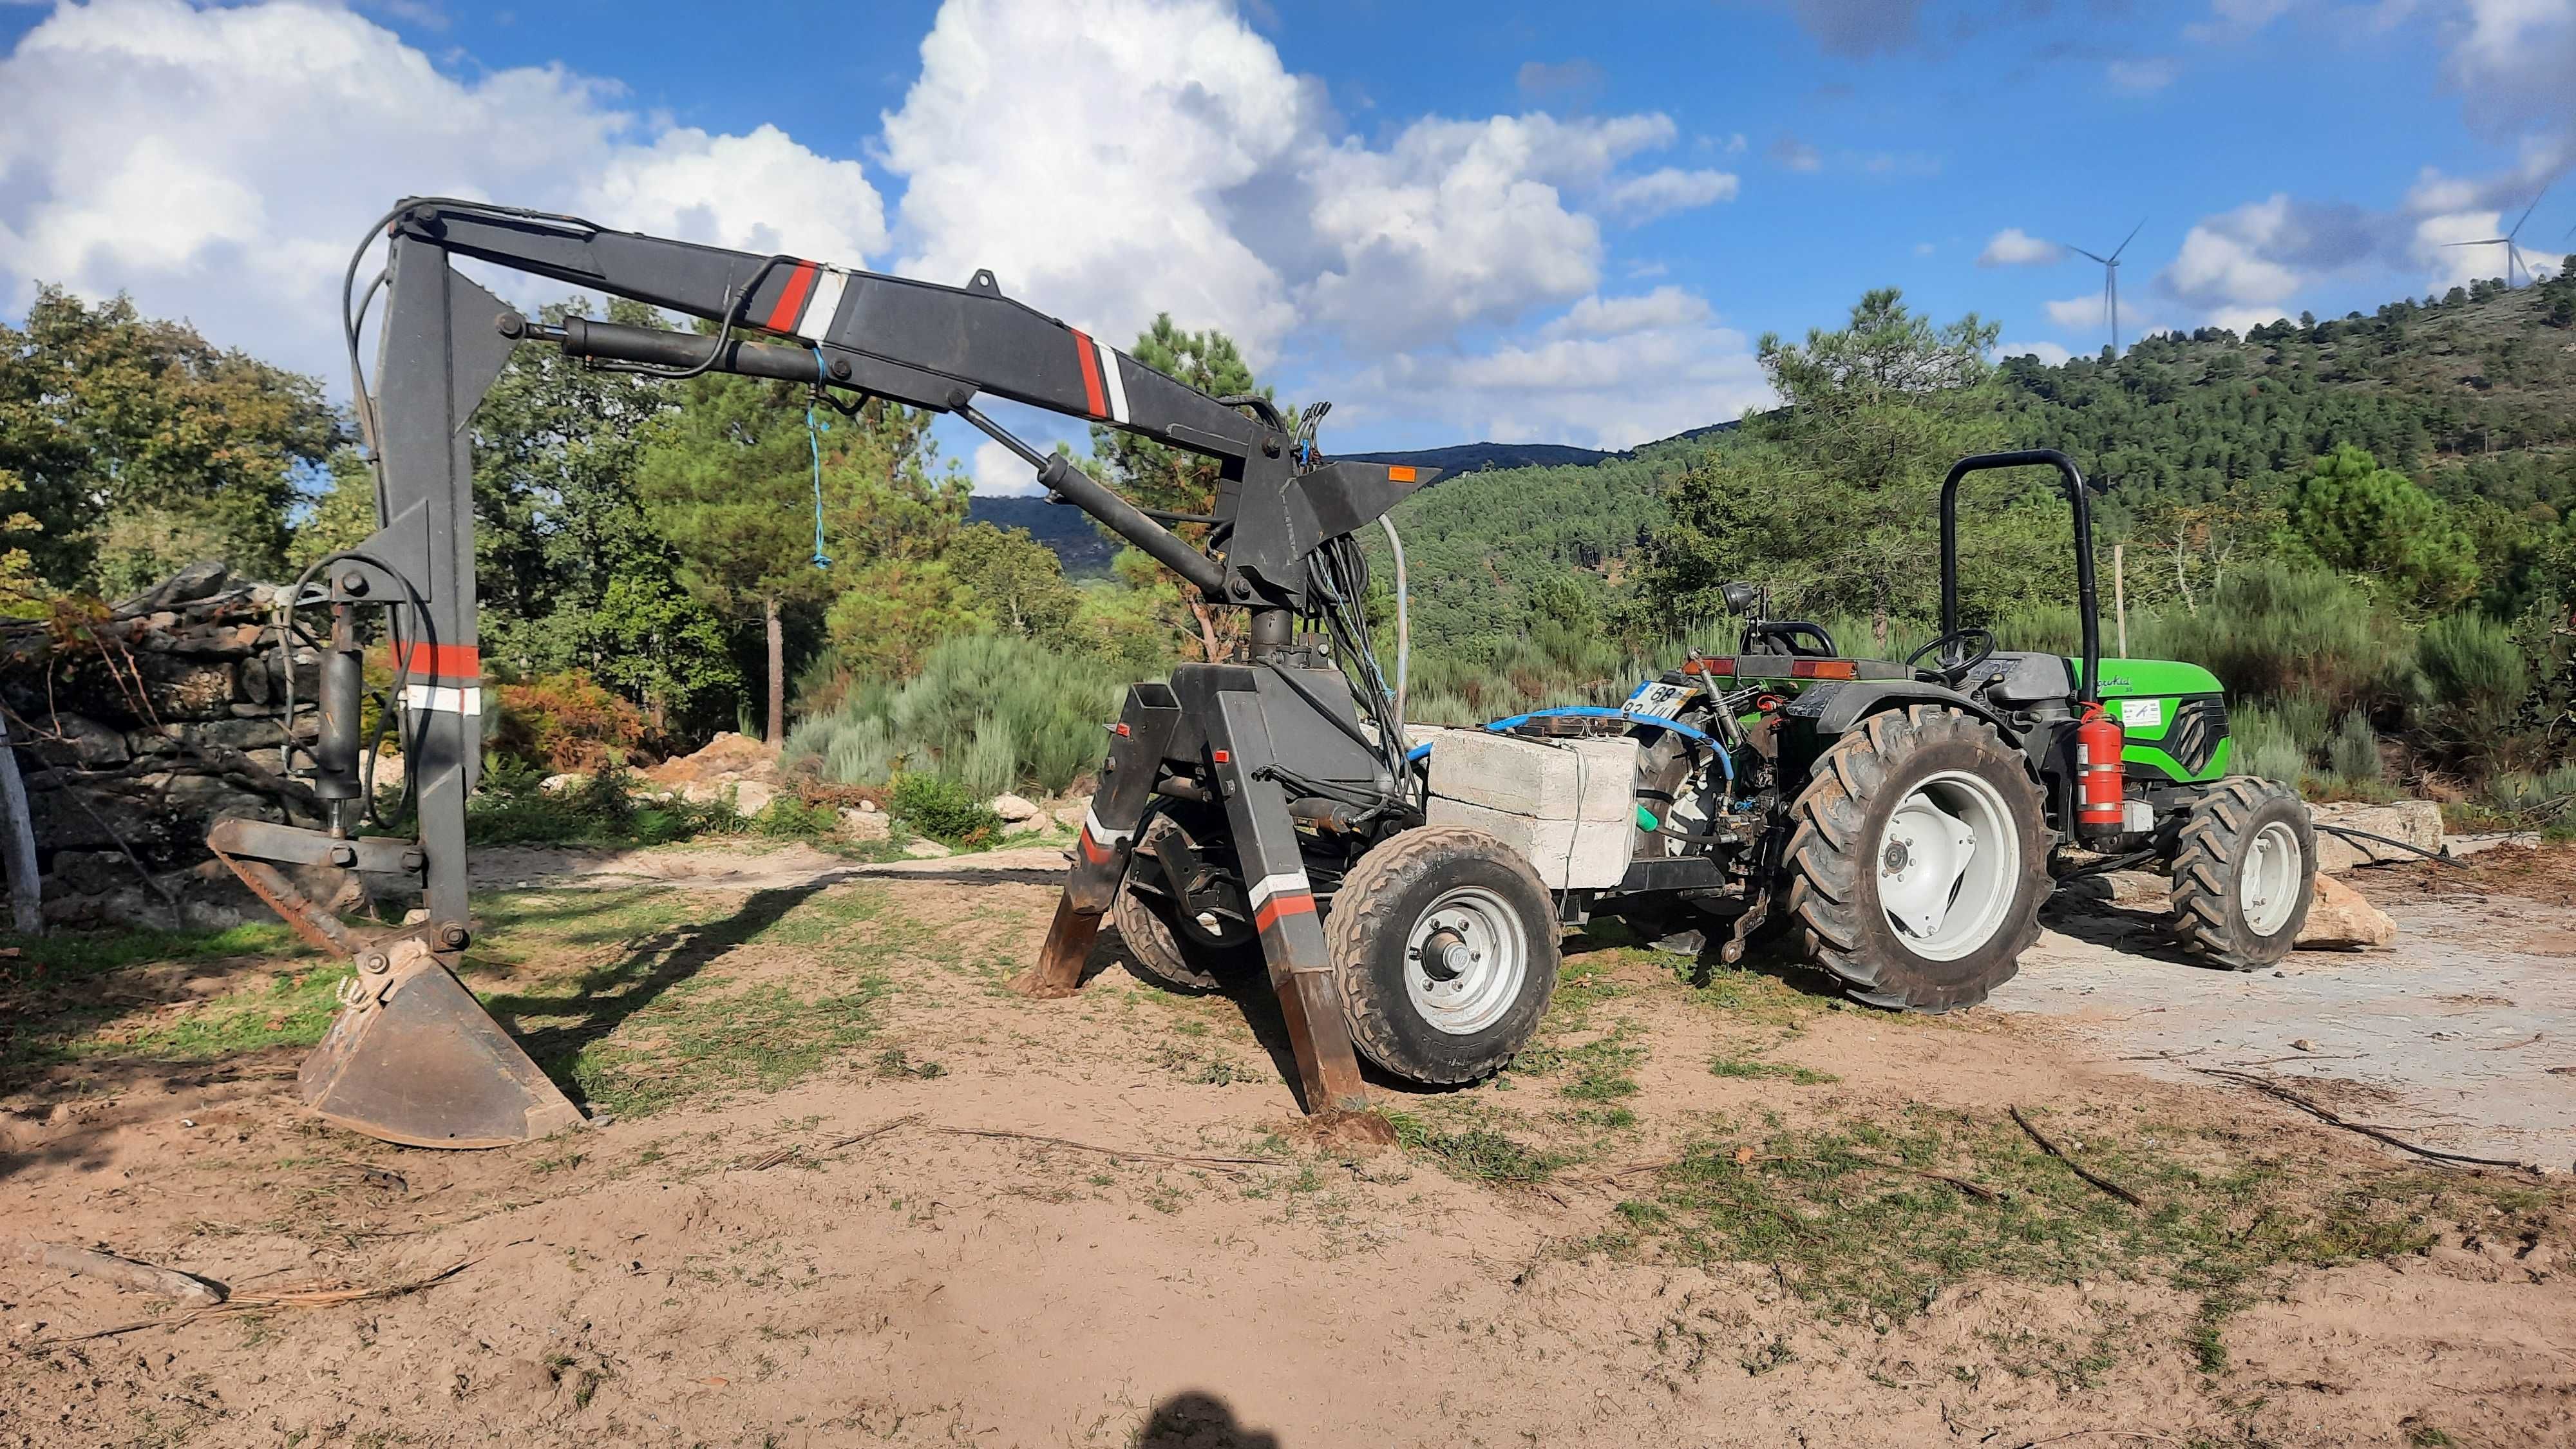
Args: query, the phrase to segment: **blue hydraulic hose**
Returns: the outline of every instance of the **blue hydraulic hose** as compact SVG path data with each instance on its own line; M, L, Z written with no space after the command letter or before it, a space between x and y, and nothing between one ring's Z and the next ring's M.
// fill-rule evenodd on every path
M1486 723L1481 728L1491 732L1504 732L1535 719L1566 716L1617 719L1635 725L1672 731L1710 747L1730 784L1735 780L1730 754L1721 743L1701 730L1661 716L1639 715L1623 709L1598 706L1562 706L1527 712ZM1432 744L1427 742L1410 750L1407 755L1408 762L1418 762L1430 756Z
M830 427L816 416L815 403L810 398L806 412L813 463L813 486L815 531L812 564L817 569L827 568L833 562L825 550L824 508L822 488L822 456L820 444L821 434ZM827 375L823 356L818 348L815 353L818 370L818 390Z

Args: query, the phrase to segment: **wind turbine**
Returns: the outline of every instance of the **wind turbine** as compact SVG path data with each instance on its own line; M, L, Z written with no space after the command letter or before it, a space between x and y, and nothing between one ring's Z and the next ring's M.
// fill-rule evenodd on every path
M2501 245L2506 248L2507 264L2505 282L2509 290L2512 286L2515 266L2520 266L2527 281L2532 279L2530 267L2522 258L2517 242L2518 233L2546 194L2551 183L2545 183L2540 191L2511 229L2499 237L2449 243L2446 247Z
M2062 245L2103 265L2105 269L2105 305L2111 333L2111 346L2115 359L2119 353L2118 298L2117 276L2122 254L2144 225L2144 218L2109 256L2105 257L2068 243Z

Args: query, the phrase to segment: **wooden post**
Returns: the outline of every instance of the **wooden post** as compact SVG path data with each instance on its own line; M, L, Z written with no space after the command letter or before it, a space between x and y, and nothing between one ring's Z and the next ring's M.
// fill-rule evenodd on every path
M2120 658L2129 658L2125 597L2125 544L2115 543L2113 551L2117 645Z
M6 717L0 715L0 867L6 871L14 930L22 936L42 936L44 927L32 815L22 779L9 738Z

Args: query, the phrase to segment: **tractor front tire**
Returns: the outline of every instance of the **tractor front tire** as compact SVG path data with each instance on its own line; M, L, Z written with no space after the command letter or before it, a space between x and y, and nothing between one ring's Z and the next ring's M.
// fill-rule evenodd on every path
M1180 918L1167 895L1140 891L1135 883L1139 873L1160 871L1151 849L1166 842L1186 847L1191 841L1179 823L1167 815L1155 814L1146 824L1112 907L1112 918L1140 972L1157 984L1186 994L1221 992L1228 984L1256 977L1265 963L1258 936L1246 925L1234 923L1212 933L1195 920Z
M2018 958L2039 936L2038 910L2052 887L2046 864L2051 850L2043 799L2022 758L1987 722L1954 708L1919 704L1869 717L1824 752L1793 808L1793 830L1784 855L1787 910L1799 929L1808 959L1841 982L1854 999L1885 1008L1937 1013L1978 1003L2017 972Z
M2213 966L2248 972L2278 962L2291 950L2308 914L2314 893L2315 847L2311 817L2299 795L2276 782L2237 776L2220 783L2189 808L2179 833L2170 867L2171 931L2178 945Z
M1343 879L1326 921L1327 943L1351 1036L1359 1051L1382 1069L1412 1083L1440 1086L1471 1082L1495 1073L1529 1042L1549 1002L1561 959L1554 900L1531 866L1505 842L1483 832L1453 827L1421 827L1399 833L1366 852Z

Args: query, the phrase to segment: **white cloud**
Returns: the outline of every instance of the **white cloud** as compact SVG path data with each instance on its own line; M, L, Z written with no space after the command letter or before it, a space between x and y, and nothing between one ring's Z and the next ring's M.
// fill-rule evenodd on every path
M1977 257L1977 264L1982 267L2054 264L2064 259L2066 250L2058 243L2030 236L2018 228L2008 228L1994 234Z
M2468 211L2427 216L2418 220L2413 236L2413 257L2422 267L2427 286L2437 292L2485 278L2502 277L2506 271L2506 249L2499 245L2451 245L2481 242L2501 235L2508 219L2496 211Z
M2104 295L2096 294L2070 299L2044 301L2044 312L2055 327L2071 331L2103 328L2108 324Z
M1668 284L1641 295L1607 298L1588 296L1540 329L1542 337L1613 337L1634 332L1663 330L1705 322L1712 314L1703 297Z
M1611 183L1601 194L1606 208L1632 222L1641 222L1670 213L1735 199L1741 190L1738 176L1717 170L1666 168Z
M214 339L338 379L337 286L348 253L369 221L404 194L459 194L551 208L594 207L601 218L693 228L708 239L743 245L755 237L853 262L884 242L878 200L857 162L825 160L769 127L743 138L650 127L616 106L617 87L555 66L508 69L461 82L370 20L331 6L288 3L198 10L176 0L99 0L54 11L0 60L0 177L0 295L20 307L40 279L93 296L128 290L146 313L190 317Z
M2009 358L2023 356L2035 356L2044 364L2054 366L2070 360L2073 355L2069 349L2057 343L2045 341L2011 342L2000 344L1996 350L1997 358Z
M2271 197L2202 219L2190 229L2175 258L2156 275L2155 291L2220 325L2237 326L2257 312L2261 321L2298 311L2293 300L2304 290L2327 277L2389 257L2397 232L2390 217L2349 205L2302 202L2278 192Z
M979 495L1030 496L1044 492L1036 480L1035 470L1009 449L998 442L987 440L976 446L971 456L970 472L973 480L973 491Z
M1502 325L1597 286L1603 247L1591 206L1638 218L1731 196L1736 180L1722 172L1670 169L1629 177L1618 170L1629 157L1672 147L1678 131L1662 114L1561 120L1540 112L1478 119L1418 118L1381 146L1338 134L1319 82L1287 72L1275 49L1222 0L1069 0L1045 6L949 0L922 47L922 75L884 126L886 160L909 179L897 227L908 273L944 278L991 266L1008 292L1108 336L1131 336L1164 310L1186 327L1222 326L1260 367L1275 359L1293 329L1318 323L1352 344L1379 349L1447 341L1462 326Z
M1924 241L1916 244L1913 249L1915 255L1919 257L1928 257L1935 254L1937 248L1934 242Z
M1342 390L1368 401L1349 410L1364 418L1382 414L1441 418L1461 435L1504 441L1561 440L1614 450L1629 447L1768 405L1774 399L1743 334L1717 324L1701 298L1666 286L1642 297L1586 298L1526 341L1505 342L1485 354L1466 356L1447 351L1407 352L1386 357Z
M2171 85L2179 77L2179 64L2171 57L2116 58L2106 66L2106 78L2115 89L2131 95L2153 94Z
M1109 337L1132 337L1164 309L1190 328L1223 325L1258 360L1268 360L1294 321L1284 278L1247 243L1230 193L1274 172L1319 122L1321 91L1286 72L1273 47L1216 0L1139 4L1077 0L1045 5L949 0L921 45L921 72L899 109L882 119L886 161L908 178L898 226L904 274L961 282L979 267L993 269L1006 292Z
M826 159L803 147L774 126L763 124L745 136L711 136L695 127L666 130L650 147L621 147L579 190L576 211L605 224L701 243L763 253L787 253L851 265L882 251L887 239L883 203L856 161Z

